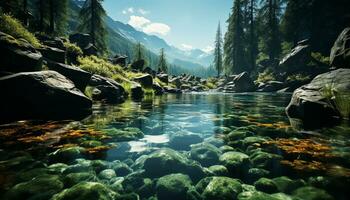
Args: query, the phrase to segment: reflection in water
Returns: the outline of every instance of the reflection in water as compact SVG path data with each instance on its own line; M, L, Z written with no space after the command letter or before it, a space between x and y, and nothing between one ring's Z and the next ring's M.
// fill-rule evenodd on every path
M102 169L113 168L118 175L126 179L126 175L147 168L142 164L147 157L152 155L160 149L169 148L176 150L180 155L165 154L170 150L163 150L164 158L170 159L170 168L180 162L172 159L179 158L189 163L197 163L207 176L215 174L240 178L242 182L253 185L260 176L274 178L280 176L288 176L293 179L303 178L301 187L312 182L315 187L329 181L326 177L331 177L331 183L350 178L350 159L349 124L344 124L336 127L306 132L297 132L291 127L284 110L290 99L290 94L253 94L199 94L165 95L160 97L146 98L139 102L127 101L123 104L114 106L99 104L94 105L92 115L80 121L36 122L21 122L0 126L0 187L4 194L8 195L7 191L13 191L16 184L28 181L42 174L59 175L61 181L66 182L68 174L79 172L87 173L93 176L92 180L100 182L110 187L116 184L116 179L105 180L98 175ZM249 164L242 169L246 174L237 176L220 156L227 152L237 152L245 153L249 159ZM340 199L345 195L346 191L340 192L334 188L320 187ZM154 191L150 190L146 196L152 196ZM188 175L192 178L194 171L190 171ZM167 160L157 164L168 164ZM61 192L64 188L60 188L55 193ZM319 177L324 177L324 182L320 181ZM99 164L90 164L97 160ZM209 167L205 170L202 166ZM148 178L147 174L142 178Z

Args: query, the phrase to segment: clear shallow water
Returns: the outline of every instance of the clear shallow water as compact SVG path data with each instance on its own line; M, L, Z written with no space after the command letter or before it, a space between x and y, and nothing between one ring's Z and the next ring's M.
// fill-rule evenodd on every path
M350 129L348 123L336 127L313 131L296 131L291 127L284 110L290 99L290 94L253 94L199 94L165 95L161 97L147 98L140 102L128 101L118 106L94 105L93 115L81 121L39 122L21 122L0 126L0 184L2 199L49 199L53 196L58 200L57 193L63 194L75 185L87 181L100 183L110 190L120 194L137 193L142 200L155 196L162 197L157 185L159 177L172 173L180 173L188 175L192 180L191 184L199 195L206 196L197 183L205 177L224 176L240 179L243 189L233 199L249 199L249 194L265 195L263 199L286 199L291 198L312 199L347 199L348 192L345 186L349 183L350 171ZM227 152L243 152L247 158L238 159L227 156ZM169 154L172 161L152 160L158 153L165 159ZM281 185L281 176L288 176L289 180L283 179L287 189L275 186ZM146 165L155 161L156 173ZM139 189L146 185L145 180L152 182L146 191ZM270 182L263 181L255 182L262 177L267 177ZM198 177L192 169L199 169L201 175ZM37 197L38 193L47 191L52 191ZM116 173L107 175L110 169ZM51 187L53 182L58 184ZM219 165L224 168L213 167ZM141 180L142 184L135 184ZM83 177L78 174L85 173Z

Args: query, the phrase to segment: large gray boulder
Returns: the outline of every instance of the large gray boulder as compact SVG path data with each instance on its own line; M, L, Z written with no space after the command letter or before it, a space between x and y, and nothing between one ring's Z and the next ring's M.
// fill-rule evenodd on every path
M93 100L95 100L100 101L100 100L104 101L108 103L120 103L124 101L127 96L127 94L123 86L112 79L103 77L99 75L95 74L91 77L91 79L88 85L95 87L93 91L93 97L92 95Z
M286 110L287 115L292 119L300 119L291 121L294 122L302 122L304 128L312 128L317 127L328 124L329 122L333 121L334 117L339 116L340 114L337 108L336 101L338 101L333 98L329 98L324 92L331 90L336 93L339 93L339 95L350 95L350 69L339 69L330 72L319 75L315 78L308 84L301 87L294 91L291 101ZM346 100L342 103L346 104Z
M84 91L86 86L87 86L90 81L92 75L90 73L83 70L77 67L72 66L63 64L62 63L52 62L48 62L48 68L51 70L56 71L73 81L73 82L75 85L79 90Z
M2 91L0 106L0 118L5 120L24 119L68 119L81 117L91 113L92 102L79 90L75 86L71 81L62 75L54 71L43 71L39 72L25 72L12 75L6 76L0 78L0 87Z
M311 60L311 47L308 45L301 42L296 47L292 49L290 53L285 56L280 62L279 65L279 69L284 72L288 74L296 73L297 72L304 71L306 66Z
M141 84L143 87L150 88L153 86L153 78L150 74L147 74L134 78L134 82L135 81Z
M255 84L254 83L247 72L244 72L240 74L233 77L232 76L233 80L227 84L224 88L225 91L228 92L252 92L256 90Z
M57 48L46 46L44 46L38 49L42 54L44 56L45 60L57 62L61 63L65 63L66 57L66 52L63 50Z
M332 48L330 56L330 62L331 66L333 66L337 68L350 68L350 27L344 29L335 42L334 46Z
M19 72L40 71L42 68L43 58L41 53L36 50L33 46L23 39L16 39L10 35L0 32L0 48L1 56L0 71L13 72Z

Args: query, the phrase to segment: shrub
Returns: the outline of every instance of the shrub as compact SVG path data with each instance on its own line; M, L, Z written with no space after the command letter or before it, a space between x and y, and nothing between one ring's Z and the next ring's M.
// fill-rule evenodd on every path
M272 71L273 70L266 69L264 72L260 73L259 74L257 80L257 82L261 82L264 83L270 81L276 80L276 79Z
M95 56L89 56L87 57L78 57L78 59L79 67L86 71L90 72L91 73L100 75L106 77L111 78L113 75L118 73L124 75L123 69L119 66L118 65L114 65L106 61Z
M287 77L287 81L289 82L298 81L303 82L309 80L310 80L310 76L305 75L301 74L293 74L295 75L291 75Z
M81 48L74 44L69 42L65 42L64 45L66 48L67 62L70 64L76 64L77 62L77 58L81 56L83 56L83 50L82 52Z
M322 63L326 65L329 65L330 63L330 58L328 57L323 56L321 53L317 52L312 52L311 54L312 58L313 58L317 61Z
M14 18L10 15L4 14L0 14L0 29L1 31L10 35L16 38L22 38L29 42L31 45L37 48L41 46L40 42L38 41L36 37L25 28L18 20Z

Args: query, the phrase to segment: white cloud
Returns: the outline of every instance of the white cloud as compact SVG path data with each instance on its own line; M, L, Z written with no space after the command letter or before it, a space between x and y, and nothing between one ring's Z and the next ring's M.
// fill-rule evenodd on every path
M135 15L131 16L130 17L128 24L134 27L134 28L141 29L146 25L151 23L151 21L144 17L138 16L133 16Z
M181 49L187 51L194 49L193 48L193 46L186 44L181 44Z
M123 10L122 12L124 15L129 14L135 13L134 12L134 8L133 7L129 7L129 8Z
M145 10L141 8L137 10L139 11L138 12L143 15L146 15L150 13L150 11Z
M147 24L143 29L144 32L148 34L159 34L164 36L168 34L169 33L171 29L168 25L161 23L150 23L152 24Z
M132 26L137 29L141 30L146 33L149 34L155 34L166 35L170 32L171 28L166 24L162 23L152 22L148 19L144 17L140 16L137 16L131 15L128 24Z
M214 49L214 47L210 45L201 50L207 53L211 53Z

